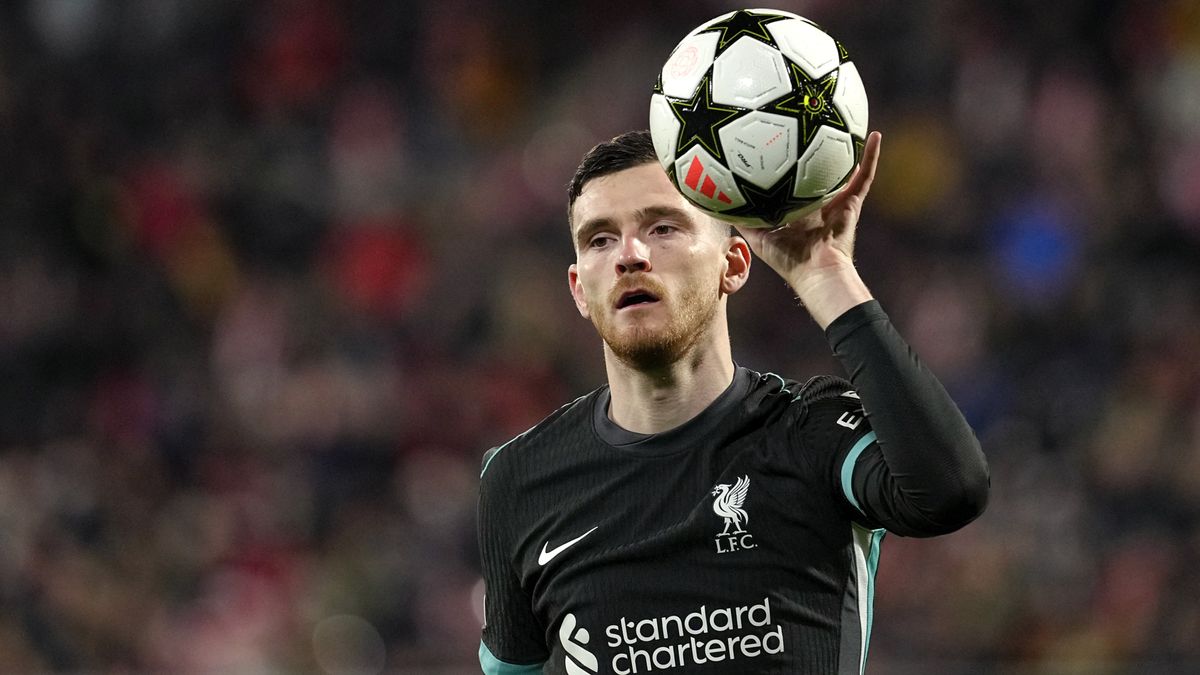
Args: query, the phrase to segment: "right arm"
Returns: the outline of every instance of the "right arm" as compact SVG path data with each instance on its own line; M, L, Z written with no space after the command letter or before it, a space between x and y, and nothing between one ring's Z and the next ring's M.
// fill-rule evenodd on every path
M544 632L533 612L531 599L522 587L513 564L513 552L506 542L510 540L508 529L514 521L507 513L505 483L500 475L503 469L488 464L495 452L495 448L485 456L485 469L481 479L478 518L478 536L485 587L485 619L479 651L480 664L484 675L532 675L540 673L548 655L544 641Z

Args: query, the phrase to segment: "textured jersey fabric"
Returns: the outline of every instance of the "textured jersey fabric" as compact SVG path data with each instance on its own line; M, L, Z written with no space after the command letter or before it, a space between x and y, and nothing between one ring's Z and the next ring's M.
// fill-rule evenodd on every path
M486 621L479 653L486 673L861 673L866 664L874 573L884 529L925 536L950 530L978 515L963 503L983 504L979 495L940 494L978 485L981 466L986 495L986 467L966 423L951 422L945 439L928 439L947 423L928 414L910 423L872 407L871 399L840 378L821 377L804 384L739 367L728 389L697 417L675 429L649 436L618 428L607 416L609 390L605 386L561 408L534 428L487 454L481 479L479 536L486 586ZM899 340L876 303L866 303L836 320L827 333L850 373L873 389L911 389L941 413L961 417L941 388L902 344L871 344ZM892 475L891 462L901 465L904 476Z
M869 301L846 312L827 328L827 339L863 401L867 417L878 438L854 466L855 495L863 498L862 509L891 532L907 536L931 536L953 532L984 511L989 491L989 476L983 452L969 425L937 378L926 368L896 330L877 301Z

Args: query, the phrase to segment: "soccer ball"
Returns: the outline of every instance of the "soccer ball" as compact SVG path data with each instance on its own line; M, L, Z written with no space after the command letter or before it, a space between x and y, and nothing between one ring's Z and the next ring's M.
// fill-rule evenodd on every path
M697 27L681 40L664 64L651 97L650 128L657 157L680 192L703 211L744 226L772 228L799 218L823 205L845 186L864 149L869 107L861 78L843 46L814 23L793 13L755 8L727 13Z

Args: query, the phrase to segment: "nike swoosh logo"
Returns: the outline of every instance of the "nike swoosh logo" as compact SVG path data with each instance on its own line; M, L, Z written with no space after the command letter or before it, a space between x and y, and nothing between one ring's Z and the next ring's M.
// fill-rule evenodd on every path
M558 546L551 550L547 550L548 541L543 544L543 548L539 556L538 561L539 566L544 566L566 549L582 540L596 530L599 526L595 526L590 530L582 535L565 543Z

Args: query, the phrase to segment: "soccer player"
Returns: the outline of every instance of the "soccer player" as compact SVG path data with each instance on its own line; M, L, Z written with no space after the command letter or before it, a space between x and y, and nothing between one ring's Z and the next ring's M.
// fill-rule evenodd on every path
M481 479L479 538L486 585L486 619L479 652L485 674L768 673L862 673L866 667L874 578L883 533L922 537L954 532L983 512L990 484L986 462L974 434L941 385L908 349L851 262L856 225L880 157L881 135L869 135L861 164L843 191L816 213L780 229L735 231L687 203L658 164L648 132L632 132L596 146L585 156L569 188L569 222L577 260L567 270L570 290L579 313L593 322L602 340L608 384L569 403L523 434L485 454ZM752 252L784 278L821 329L850 378L816 377L805 383L739 366L732 359L726 311L728 300L748 279Z

